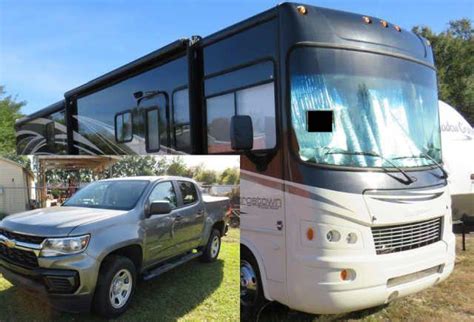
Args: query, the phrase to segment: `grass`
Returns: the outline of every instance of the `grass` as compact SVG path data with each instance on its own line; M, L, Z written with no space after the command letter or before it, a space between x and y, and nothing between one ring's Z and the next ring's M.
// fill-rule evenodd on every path
M354 312L342 315L326 315L316 316L292 311L282 305L272 303L260 314L260 321L343 321L467 321L474 321L474 234L466 235L466 243L467 251L463 252L461 248L461 237L457 237L456 263L454 271L447 280L435 286L414 295L399 299L386 306Z
M219 258L215 263L207 264L194 260L179 267L151 281L140 284L129 309L119 320L124 321L154 321L158 320L171 321L240 321L239 301L239 259L240 255L239 244L239 229L230 229L228 235L224 238ZM0 276L0 321L83 321L101 321L98 316L91 314L69 314L56 312L38 301L35 296L13 286Z

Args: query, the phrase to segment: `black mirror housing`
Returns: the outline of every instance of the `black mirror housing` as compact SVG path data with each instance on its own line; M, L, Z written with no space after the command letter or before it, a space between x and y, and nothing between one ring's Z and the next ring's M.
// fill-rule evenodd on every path
M251 117L247 115L236 115L231 118L230 130L231 148L234 150L251 150L253 147L253 126Z
M172 210L170 202L163 200L161 201L155 201L150 204L149 213L150 217L152 215L167 214L171 212Z

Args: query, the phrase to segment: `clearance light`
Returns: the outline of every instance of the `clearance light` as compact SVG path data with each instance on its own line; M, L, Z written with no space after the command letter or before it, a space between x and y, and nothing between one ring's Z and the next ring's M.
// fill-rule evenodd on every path
M396 30L399 32L401 32L401 28L397 25L395 25L394 28Z
M357 235L354 233L352 232L347 235L346 240L348 244L355 244L357 241Z
M308 228L306 232L306 235L307 239L311 241L312 239L313 241L314 236L314 232L313 228Z
M340 272L340 276L341 280L345 281L349 279L349 274L348 270L344 269Z
M340 273L340 279L343 281L347 281L354 280L356 275L354 270L350 269L342 269Z
M302 5L296 7L296 8L299 14L304 15L308 14L307 13L307 10L305 6L300 6Z
M388 22L384 20L381 20L380 23L384 28L387 28L388 26Z
M362 18L365 23L367 24L371 24L372 22L372 21L369 17L365 16Z
M332 230L328 232L326 236L328 241L331 242L338 242L340 239L341 238L341 234L336 230Z

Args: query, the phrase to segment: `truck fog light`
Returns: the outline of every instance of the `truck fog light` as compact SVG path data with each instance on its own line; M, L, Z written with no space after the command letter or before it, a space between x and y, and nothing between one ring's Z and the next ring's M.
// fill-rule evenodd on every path
M355 244L357 241L357 235L354 233L352 232L348 234L346 238L347 243L351 244Z
M341 234L336 230L332 230L328 232L326 236L328 241L331 242L338 242L340 239L341 238Z

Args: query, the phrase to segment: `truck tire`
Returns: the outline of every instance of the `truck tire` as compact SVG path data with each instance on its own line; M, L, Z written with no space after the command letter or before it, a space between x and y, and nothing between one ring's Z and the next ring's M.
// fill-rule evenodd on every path
M240 304L241 312L241 319L248 321L255 320L258 314L258 312L266 302L263 291L263 286L257 262L252 253L246 248L241 246L240 274L241 280L241 306Z
M211 232L208 242L204 249L202 256L200 257L201 261L206 262L214 262L217 258L219 254L221 245L221 235L218 229L213 229Z
M94 310L100 315L106 318L116 318L122 314L127 310L135 291L137 282L136 277L136 268L133 262L127 257L113 255L106 258L103 263L99 273L97 284L94 296Z

